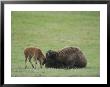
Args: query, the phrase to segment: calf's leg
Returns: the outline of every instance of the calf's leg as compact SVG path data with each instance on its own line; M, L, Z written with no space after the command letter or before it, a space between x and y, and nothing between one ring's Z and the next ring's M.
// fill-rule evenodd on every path
M28 56L25 55L25 70L27 67L27 60Z
M34 67L34 66L31 61L32 56L31 58L30 56L29 61L31 65L33 69Z
M39 60L40 64L40 68L42 68L42 65L43 61L41 60Z
M37 61L36 57L34 61L35 61L35 68L36 70Z
M25 60L25 70L27 67L27 57Z

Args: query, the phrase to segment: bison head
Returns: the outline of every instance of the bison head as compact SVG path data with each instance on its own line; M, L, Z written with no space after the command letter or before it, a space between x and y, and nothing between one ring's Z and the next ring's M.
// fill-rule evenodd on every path
M47 50L46 57L47 61L46 62L46 67L57 68L59 65L59 63L56 58L57 58L58 54L56 51L49 50L48 52Z
M46 57L47 59L51 59L49 58L55 59L58 55L58 53L56 51L50 50L48 52L47 50Z

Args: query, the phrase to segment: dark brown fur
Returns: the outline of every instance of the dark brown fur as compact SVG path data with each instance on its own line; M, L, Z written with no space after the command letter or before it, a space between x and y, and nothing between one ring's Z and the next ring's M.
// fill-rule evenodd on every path
M50 67L59 68L63 67L74 68L79 68L86 67L87 63L87 61L84 54L83 54L79 48L73 47L68 47L66 48L65 48L56 52L56 51L49 50L46 54L47 62L46 63L46 67Z
M25 68L27 68L26 62L27 64L27 59L28 59L34 69L34 66L31 61L32 58L34 58L35 63L35 67L36 69L37 59L40 63L40 64L41 69L43 64L44 66L44 64L46 60L46 59L42 52L39 48L29 47L31 48L27 48L24 50L25 60Z

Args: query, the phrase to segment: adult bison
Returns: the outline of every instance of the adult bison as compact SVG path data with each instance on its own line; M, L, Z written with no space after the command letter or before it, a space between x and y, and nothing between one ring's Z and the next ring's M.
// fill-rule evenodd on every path
M87 63L87 61L84 54L82 52L79 48L75 47L68 47L66 48L61 49L63 50L55 51L51 50L47 51L46 56L47 60L45 65L46 67L57 68L81 68L86 67Z
M28 47L30 48L27 48L24 50L25 60L25 68L27 68L27 64L26 63L27 63L27 59L28 59L34 69L35 68L36 68L37 61L41 62L40 63L40 65L41 69L43 64L44 65L46 61L46 57L43 55L42 51L38 48L32 47ZM34 66L31 61L32 57L33 58L35 63L35 67Z

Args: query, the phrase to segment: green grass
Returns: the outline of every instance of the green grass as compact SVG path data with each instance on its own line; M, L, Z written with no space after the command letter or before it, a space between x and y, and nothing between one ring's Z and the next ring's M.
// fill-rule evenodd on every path
M11 32L11 58L11 76L26 77L30 77L35 76L35 77L39 76L44 77L48 77L52 76L55 77L59 76L74 77L88 77L86 76L93 77L100 76L100 55L99 57L100 51L100 43L99 45L100 39L100 13L98 12L72 12L19 12L13 11L11 14L12 21L11 24L12 29ZM86 68L80 69L61 69L47 68L43 67L41 70L38 64L37 69L32 69L30 64L28 62L28 68L26 69L24 69L25 65L24 60L25 59L24 56L23 52L26 47L39 47L43 52L45 54L47 50L51 49L56 50L66 47L67 46L71 46L80 47L86 56L88 63Z

